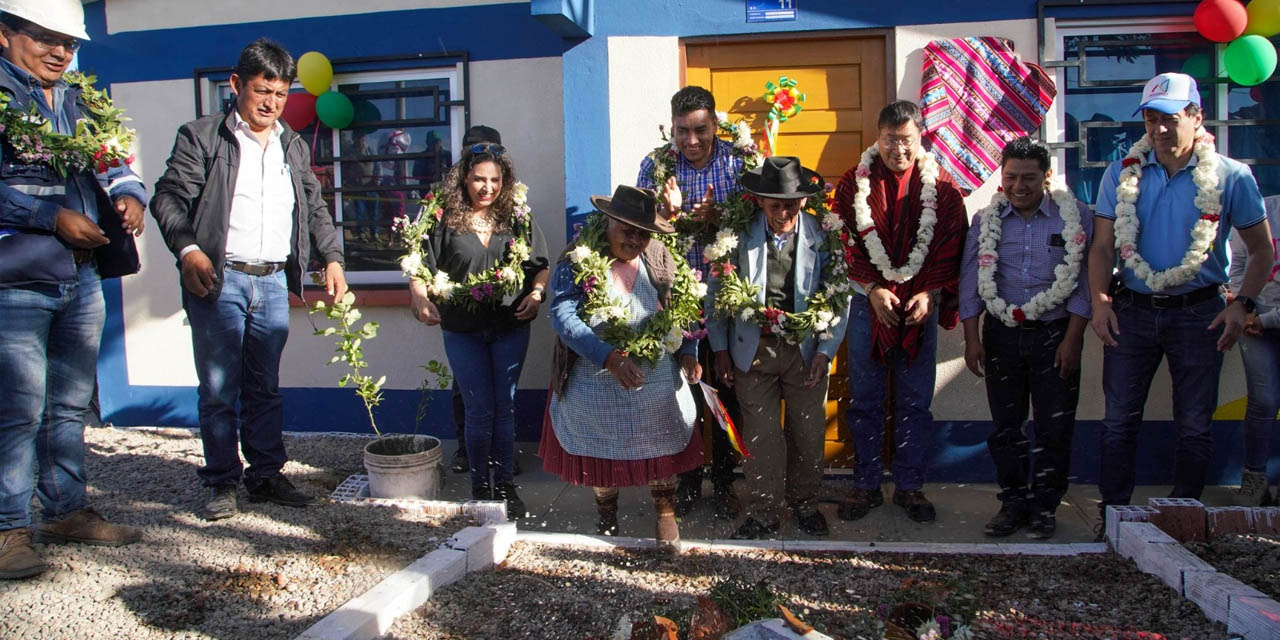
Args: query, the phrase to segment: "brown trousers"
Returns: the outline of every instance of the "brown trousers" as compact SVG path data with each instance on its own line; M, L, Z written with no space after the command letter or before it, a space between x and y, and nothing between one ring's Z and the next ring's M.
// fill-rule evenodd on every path
M743 461L749 515L766 524L777 521L780 507L787 506L803 514L816 510L824 460L825 408L829 378L825 374L813 388L804 388L808 367L798 347L770 336L763 336L749 372L735 371L735 389L743 420L742 431L747 451L754 457ZM786 401L785 423L782 413L782 400Z

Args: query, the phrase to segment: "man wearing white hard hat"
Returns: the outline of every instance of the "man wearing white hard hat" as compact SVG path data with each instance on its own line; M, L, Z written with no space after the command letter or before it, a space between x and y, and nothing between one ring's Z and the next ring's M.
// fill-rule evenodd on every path
M105 316L101 280L135 273L140 268L133 235L141 233L147 192L128 166L133 135L110 108L110 99L79 74L66 72L81 41L87 39L80 0L0 0L0 91L8 101L0 110L0 337L0 378L6 385L0 397L0 579L26 578L43 572L45 565L31 543L29 503L34 491L43 507L37 535L43 543L70 542L118 546L141 539L138 529L111 524L86 504L83 423L94 392L96 364ZM81 120L90 122L95 133L87 145Z
M1217 405L1218 378L1224 354L1236 341L1272 266L1271 236L1258 187L1247 165L1218 154L1213 137L1203 127L1200 95L1194 78L1181 73L1163 73L1147 81L1135 115L1141 115L1147 133L1121 161L1110 164L1100 184L1096 203L1094 237L1088 264L1092 297L1092 328L1104 344L1103 386L1106 402L1101 439L1100 506L1129 503L1136 480L1137 439L1150 385L1161 360L1167 356L1173 385L1172 404L1176 434L1172 498L1199 498L1205 483L1213 442L1210 422ZM1239 294L1228 304L1223 295L1228 263L1227 237L1235 227L1250 252Z

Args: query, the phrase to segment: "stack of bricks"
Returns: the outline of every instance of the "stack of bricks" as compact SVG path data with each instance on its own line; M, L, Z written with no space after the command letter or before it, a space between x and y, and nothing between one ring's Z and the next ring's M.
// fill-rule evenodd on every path
M1186 498L1149 498L1149 505L1157 511L1148 520L1179 542L1202 542L1207 539L1205 506L1198 500Z
M1262 535L1280 535L1280 507L1268 507L1264 508L1252 508L1252 522L1253 532Z
M1151 515L1158 512L1154 507L1141 505L1109 505L1106 509L1106 538L1114 544L1119 540L1118 527L1121 522L1150 522Z
M1248 534L1256 532L1253 522L1254 514L1253 509L1248 507L1233 507L1209 507L1205 509L1207 529L1207 537L1211 540L1219 536L1231 534Z

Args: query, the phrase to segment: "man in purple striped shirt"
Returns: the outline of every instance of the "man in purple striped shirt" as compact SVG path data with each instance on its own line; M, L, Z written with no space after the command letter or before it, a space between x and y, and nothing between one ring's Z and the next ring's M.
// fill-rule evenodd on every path
M742 190L737 181L743 165L742 158L732 153L732 144L717 137L718 125L714 97L707 89L689 85L675 93L671 100L671 147L660 147L657 152L674 154L674 170L662 180L655 180L655 169L659 169L652 154L643 159L635 186L659 191L671 217L681 210L689 212L693 219L715 226L719 218L715 205L738 195ZM715 492L716 503L715 516L722 519L733 519L738 509L732 490L734 461L731 446L721 429L714 429L711 476ZM676 513L680 516L687 514L701 495L702 469L698 468L681 475L676 498ZM692 268L706 278L708 265L702 255L702 246L695 241L686 256ZM720 394L733 421L741 423L733 391ZM704 341L699 350L705 372L711 373L710 350ZM720 381L709 375L708 382L720 389Z
M1067 224L1060 207L1045 189L1051 171L1048 148L1023 136L1010 142L1002 152L1002 191L1008 201L997 213L1001 231L994 256L981 250L983 211L973 217L967 237L962 265L959 314L964 326L966 365L976 375L984 378L994 427L987 444L995 464L1002 508L984 528L987 536L1005 537L1030 524L1028 537L1049 538L1056 528L1055 511L1066 490L1079 389L1081 348L1091 312L1086 262L1088 242L1092 235L1092 216L1088 206L1065 194L1076 205L1081 231L1064 233ZM1042 310L1031 304L1031 319L1023 308L1034 296L1054 287L1057 267L1068 263L1070 245L1078 267L1074 288L1065 300ZM979 265L994 259L996 292L980 293ZM1035 464L1024 428L1029 407L1035 419ZM999 297L1011 311L1001 319ZM986 310L986 319L980 332L979 317Z

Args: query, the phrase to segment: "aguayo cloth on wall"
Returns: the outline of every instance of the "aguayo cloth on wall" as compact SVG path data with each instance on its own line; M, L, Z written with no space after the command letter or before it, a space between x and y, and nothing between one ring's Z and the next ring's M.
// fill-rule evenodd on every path
M1056 94L1056 87L1046 72L1036 64L1024 62L1015 54L1010 40L994 37L970 37L933 41L924 50L921 104L925 126L924 141L966 194L979 186L998 168L1001 151L1007 142L1037 129Z

